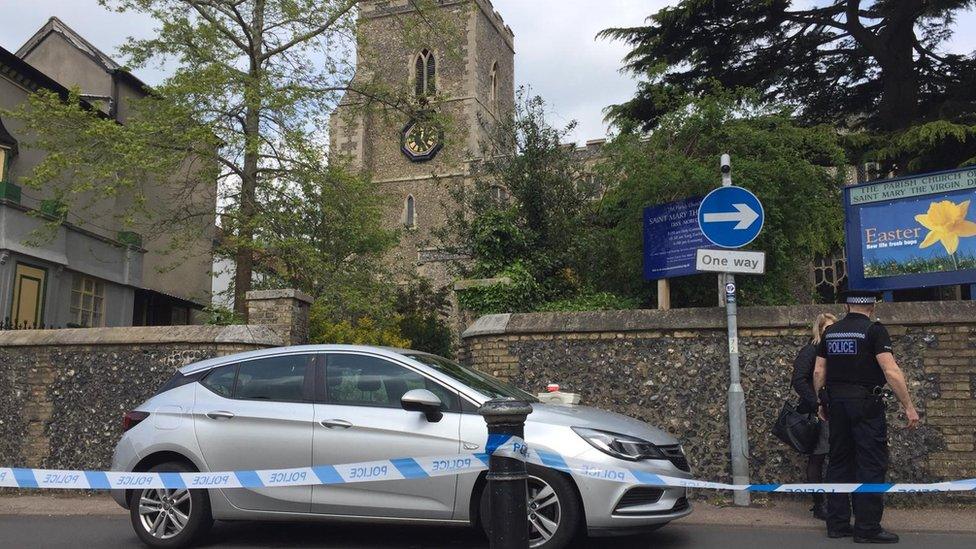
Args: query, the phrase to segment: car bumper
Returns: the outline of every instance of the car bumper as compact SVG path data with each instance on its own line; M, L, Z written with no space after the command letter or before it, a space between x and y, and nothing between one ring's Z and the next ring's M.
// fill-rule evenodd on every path
M123 437L118 444L115 449L112 460L111 471L122 472L128 472L133 470L139 460L138 454L135 448L127 438ZM128 509L128 503L126 495L127 490L112 489L110 493L113 500L124 509Z
M634 483L615 482L581 475L573 475L583 503L588 533L595 536L639 533L644 530L652 530L674 520L687 516L692 513L692 507L687 497L687 489L683 487L657 487ZM580 458L608 466L625 467L659 475L682 478L692 478L691 474L679 469L666 460L651 460L635 463L609 458L601 453L589 454Z

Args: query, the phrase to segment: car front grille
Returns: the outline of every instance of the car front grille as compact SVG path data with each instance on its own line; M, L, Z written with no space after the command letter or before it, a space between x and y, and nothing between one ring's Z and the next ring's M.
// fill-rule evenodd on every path
M636 487L627 491L620 499L615 509L615 512L624 511L629 507L641 506L654 504L658 502L664 493L664 489L649 487Z
M683 511L689 508L689 503L686 497L681 497L676 500L675 504L671 510L671 512L676 512Z
M678 469L686 472L690 472L690 465L680 445L674 445L670 446L664 446L658 447L669 461Z

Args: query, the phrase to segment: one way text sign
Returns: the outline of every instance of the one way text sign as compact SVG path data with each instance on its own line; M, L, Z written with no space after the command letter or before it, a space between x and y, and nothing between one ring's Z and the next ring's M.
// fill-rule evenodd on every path
M718 272L748 274L765 274L765 252L703 249L698 249L696 260L696 270L703 272Z

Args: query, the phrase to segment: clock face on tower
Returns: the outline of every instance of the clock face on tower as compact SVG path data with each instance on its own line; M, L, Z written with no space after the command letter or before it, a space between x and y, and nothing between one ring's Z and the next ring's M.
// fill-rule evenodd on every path
M412 162L423 162L433 159L443 146L443 129L435 122L430 120L416 119L410 122L404 127L401 137L401 150Z

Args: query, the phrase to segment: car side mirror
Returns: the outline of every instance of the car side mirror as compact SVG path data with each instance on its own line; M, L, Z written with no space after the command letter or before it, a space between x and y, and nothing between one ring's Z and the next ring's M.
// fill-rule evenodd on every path
M435 394L428 390L424 389L415 389L409 391L402 396L401 401L402 408L407 411L414 411L424 413L428 421L434 423L438 422L443 418L443 413L441 412L442 404L441 400Z

